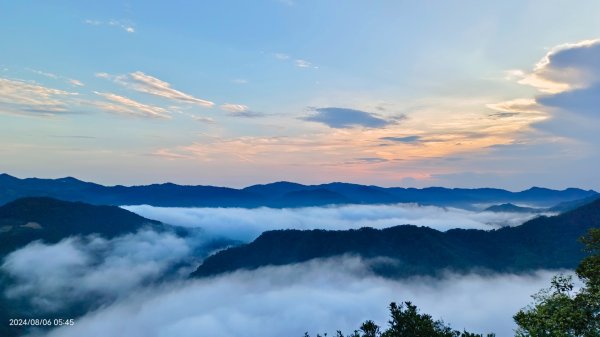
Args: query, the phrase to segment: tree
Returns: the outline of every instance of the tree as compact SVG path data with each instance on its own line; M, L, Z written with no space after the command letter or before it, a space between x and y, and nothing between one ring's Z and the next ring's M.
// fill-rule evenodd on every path
M521 310L513 317L518 325L516 337L600 337L600 229L592 229L581 240L585 245L585 249L590 255L582 260L576 270L577 275L584 285L579 291L575 292L572 276L558 275L553 278L550 288L542 290L533 296L534 304Z
M434 320L429 314L421 314L415 305L410 302L405 302L399 305L393 302L389 306L391 318L389 322L389 328L381 333L380 327L370 320L366 321L361 325L360 330L356 330L351 334L346 337L484 337L483 335L471 333L465 331L461 332L453 329L440 320ZM336 337L345 337L341 331L337 331ZM488 334L487 337L494 337L494 334ZM305 337L310 337L306 332Z

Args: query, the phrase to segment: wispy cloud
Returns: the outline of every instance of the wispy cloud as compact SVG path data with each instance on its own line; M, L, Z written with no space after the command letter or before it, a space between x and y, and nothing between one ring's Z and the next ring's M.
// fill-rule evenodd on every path
M318 67L313 65L312 62L305 60L306 59L295 58L288 54L284 53L275 53L273 54L272 54L274 58L278 60L290 62L295 66L301 68L311 68L318 69Z
M240 78L235 79L231 80L232 83L237 84L246 84L250 82L246 79Z
M141 117L166 118L172 118L165 109L160 107L144 104L129 98L111 93L94 92L98 95L108 100L110 102L96 102L97 106L106 111L121 114L123 114Z
M195 97L191 95L175 89L167 82L139 71L138 71L124 75L112 75L102 72L94 74L96 77L101 78L110 79L123 86L136 91L164 98L181 103L193 104L205 107L210 107L215 106L213 102Z
M262 113L249 110L248 106L239 104L233 104L227 103L220 106L220 109L227 112L230 116L239 117L251 118L258 117L262 117L265 115Z
M74 79L69 79L69 83L73 85L74 86L84 86L84 83L78 80Z
M53 73L39 70L35 69L27 68L25 69L33 73L50 78L54 79L58 79L59 77L59 76Z
M77 93L46 87L38 84L23 81L0 78L0 104L3 108L2 111L17 114L21 114L50 116L62 113L68 112L68 102L69 98L77 94Z
M134 25L128 20L110 20L106 21L98 20L87 19L83 22L86 24L94 26L109 26L121 28L124 31L128 33L134 33L135 31Z
M273 55L276 59L283 60L287 60L291 58L291 56L287 54L283 53L274 53Z
M538 105L535 99L512 99L514 100L505 101L497 103L493 103L485 105L489 108L497 111L508 112L517 112L515 113L524 112L531 112L536 113L541 111L542 107Z
M74 86L84 86L84 83L78 80L59 75L49 72L39 70L30 68L26 68L26 71L27 70L38 75L57 80L63 80L70 84Z
M234 113L244 112L248 110L248 108L246 105L234 104L227 103L220 106L221 111L222 110Z
M300 59L296 59L298 60L295 60L295 65L298 67L304 68L308 68L312 67L312 63L308 61Z
M197 121L209 124L215 124L216 122L213 118L201 116L192 116L192 120L193 119Z

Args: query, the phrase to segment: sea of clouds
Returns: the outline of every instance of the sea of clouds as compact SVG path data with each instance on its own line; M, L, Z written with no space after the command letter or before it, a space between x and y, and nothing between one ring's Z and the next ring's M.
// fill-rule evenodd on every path
M454 228L475 229L494 229L506 226L516 226L539 215L530 213L480 212L448 207L422 206L415 204L397 204L393 205L352 205L321 207L289 208L282 209L261 207L252 209L242 208L169 208L144 205L138 206L124 206L124 208L145 217L161 221L169 224L187 227L199 227L211 235L220 235L242 241L252 241L264 231L278 229L322 229L341 230L364 227L383 228L408 224L430 227L442 231Z
M386 279L369 273L368 261L349 256L276 267L266 267L251 271L241 271L204 279L190 279L186 277L214 247L214 239L223 237L248 242L265 230L286 228L309 229L314 228L343 229L367 226L380 228L409 223L444 230L457 227L487 229L516 225L534 216L530 214L475 212L451 208L410 205L372 206L356 206L299 208L295 209L179 208L161 208L146 206L130 206L126 208L144 216L189 229L194 235L181 236L169 231L159 232L147 229L110 239L93 236L67 238L56 244L34 242L8 255L0 267L14 281L4 292L12 300L25 301L39 313L55 313L84 304L92 310L76 320L76 325L45 331L29 330L29 336L69 337L74 336L154 337L181 336L250 336L303 336L305 330L312 334L342 330L349 334L365 320L372 319L382 326L387 324L389 302L411 301L425 312L445 321L455 328L479 332L495 332L499 336L513 336L512 314L532 301L530 295L547 286L555 271L540 271L524 275L501 274L448 274L441 278Z
M512 336L514 327L511 316L532 300L529 296L548 284L554 271L541 271L526 275L462 275L448 274L443 279L421 278L391 280L367 274L364 261L357 258L347 257L279 267L267 267L252 271L243 271L207 279L175 281L141 289L77 320L75 326L62 327L47 333L33 333L29 336L68 337L90 337L121 336L134 337L201 336L222 337L259 336L263 337L302 336L307 331L314 335L318 332L334 333L338 328L348 333L358 328L361 322L371 318L381 325L386 325L388 318L387 306L392 301L410 300L422 310L451 324L454 328L485 332L495 331L498 336Z

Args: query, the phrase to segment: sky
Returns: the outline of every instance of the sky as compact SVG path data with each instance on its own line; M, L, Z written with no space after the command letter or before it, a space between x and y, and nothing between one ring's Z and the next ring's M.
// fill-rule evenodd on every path
M596 171L600 161L600 28L597 18L600 6L598 1L398 1L318 0L192 1L106 1L98 2L44 1L11 1L0 5L0 171L20 177L73 177L105 184L141 184L167 182L239 187L282 180L312 184L339 181L390 186L500 187L516 191L538 185L553 188L574 187L600 189Z

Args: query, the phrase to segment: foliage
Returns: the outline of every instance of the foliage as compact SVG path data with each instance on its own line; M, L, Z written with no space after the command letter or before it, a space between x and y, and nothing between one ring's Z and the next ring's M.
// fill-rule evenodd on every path
M514 317L519 327L516 333L517 337L600 337L600 229L591 229L587 235L580 240L586 245L586 251L591 254L582 260L576 271L577 275L584 284L580 291L574 292L574 284L571 276L559 275L554 277L550 288L541 291L533 296L534 304L518 312Z
M409 302L405 302L399 305L393 302L389 306L391 318L388 329L382 332L379 326L370 320L363 323L359 330L355 330L352 334L345 336L348 337L483 337L483 335L464 331L462 332L453 329L440 320L434 320L430 315L420 313L416 306ZM336 337L344 337L344 335L341 331L337 331ZM494 337L494 334L489 334L485 337ZM308 333L305 333L305 337L309 337ZM322 337L318 333L316 337ZM327 334L322 335L327 337Z

